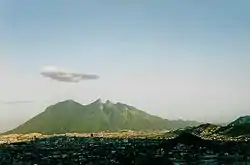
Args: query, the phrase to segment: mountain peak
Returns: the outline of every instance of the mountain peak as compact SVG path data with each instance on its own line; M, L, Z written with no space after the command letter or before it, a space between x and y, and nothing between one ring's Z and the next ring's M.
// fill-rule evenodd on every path
M137 130L160 130L180 128L179 124L176 124L176 122L171 123L171 122L156 116L151 115L137 109L122 103L115 103L115 104L108 100L104 103L99 99L90 104L84 106L79 103L75 101L70 99L53 105L49 107L43 112L37 115L21 125L7 133L31 133L35 132L49 134L57 134L73 132L77 133L90 132L97 132L104 131L108 130L115 131L122 129ZM189 126L189 123L186 123L185 126Z
M107 100L105 104L112 105L113 103L109 100Z
M98 99L92 103L90 104L102 104L102 101L100 97L99 99Z
M47 111L51 111L49 112L54 111L54 112L57 111L57 112L60 111L60 112L71 111L73 109L80 109L84 106L83 105L71 99L67 99L69 100L62 101L50 106L44 110Z
M72 99L69 99L62 102L67 103L79 103L77 102Z
M98 99L92 103L87 106L96 107L93 109L103 109L103 103L101 99L100 98Z
M61 105L66 106L64 105L68 106L77 105L81 105L81 104L77 102L72 99L67 99L69 100L62 101L55 104L53 105L56 106Z

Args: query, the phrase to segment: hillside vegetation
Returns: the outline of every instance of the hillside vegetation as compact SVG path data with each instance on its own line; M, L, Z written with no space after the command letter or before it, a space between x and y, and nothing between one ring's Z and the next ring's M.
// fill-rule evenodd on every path
M99 98L98 100L88 105L82 105L72 100L67 100L48 107L41 113L29 120L23 124L12 130L7 132L7 134L14 133L33 133L33 132L46 134L71 133L97 132L104 131L115 131L127 129L132 130L138 130L142 131L151 130L168 130L187 127L188 126L196 126L201 124L197 122L178 120L173 121L161 118L157 116L151 115L134 107L121 103L113 103L110 101L103 103Z

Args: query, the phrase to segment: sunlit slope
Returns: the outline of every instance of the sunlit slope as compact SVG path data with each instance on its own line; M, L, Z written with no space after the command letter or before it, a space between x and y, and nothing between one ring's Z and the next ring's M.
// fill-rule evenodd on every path
M57 104L50 106L44 111L18 127L6 133L30 133L34 132L47 134L64 133L76 132L79 133L87 132L112 131L116 131L126 129L133 130L137 130L144 131L182 128L188 126L192 126L200 124L196 122L178 120L174 121L167 120L156 116L151 115L143 111L139 110L134 107L125 104L119 103L113 103L109 101L104 103L98 100L88 105L82 105L72 100L66 100L66 101L57 103Z

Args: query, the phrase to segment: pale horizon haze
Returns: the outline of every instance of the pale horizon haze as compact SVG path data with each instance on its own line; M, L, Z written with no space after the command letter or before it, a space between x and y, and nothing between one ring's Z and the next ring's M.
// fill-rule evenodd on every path
M206 1L190 0L184 1L164 0L137 0L133 1L101 0L43 0L39 1L29 0L0 0L0 72L1 76L0 87L0 131L8 130L20 124L41 112L48 106L57 102L69 99L75 100L83 104L88 104L100 98L105 101L120 102L134 106L148 113L169 119L177 119L194 120L208 122L228 122L238 117L250 114L250 0L214 0ZM40 74L42 69L47 66L56 67L82 74L96 74L101 78L73 83L62 82L47 78Z

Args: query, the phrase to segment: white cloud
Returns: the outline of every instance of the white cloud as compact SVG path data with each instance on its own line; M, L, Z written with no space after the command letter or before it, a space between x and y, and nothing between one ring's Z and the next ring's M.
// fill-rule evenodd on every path
M42 75L45 77L47 77L57 81L66 82L72 82L76 83L85 80L98 79L99 77L99 76L92 74L85 74L81 73L73 72L68 71L57 68L57 67L50 66L48 67L44 67L41 72L41 76Z

